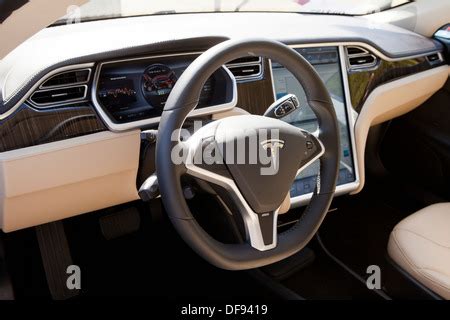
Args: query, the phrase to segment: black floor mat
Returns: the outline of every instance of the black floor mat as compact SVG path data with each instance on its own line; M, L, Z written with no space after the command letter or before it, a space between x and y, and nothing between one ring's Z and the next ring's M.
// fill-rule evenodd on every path
M369 289L362 283L345 270L329 257L320 247L315 238L310 245L315 250L316 258L313 264L302 270L284 281L283 284L306 299L317 300L328 300L332 299L345 300L383 300L379 295Z
M156 223L152 222L148 212L141 212L141 229L133 234L109 241L102 237L95 223L88 224L80 220L71 222L67 228L68 235L70 239L74 261L85 271L83 291L83 297L110 295L116 296L133 295L153 296L174 298L191 297L229 298L233 296L243 297L250 296L265 298L275 298L273 294L260 285L245 272L232 272L219 269L211 265L202 259L185 244L167 220ZM90 229L86 229L86 225L90 225Z
M387 246L390 234L397 223L423 206L422 202L412 193L403 191L411 186L403 186L391 181L386 181L382 183L368 185L361 194L354 196L338 199L334 205L339 209L328 215L320 229L320 233L324 244L330 252L355 272L364 278L368 277L367 270L368 266L375 265L380 266L382 277L392 268L387 260Z
M102 211L65 220L64 224L74 264L81 268L81 295L74 299L81 299L98 296L150 296L168 298L188 297L192 298L199 297L215 299L238 297L257 297L261 299L279 299L281 298L244 271L236 272L221 270L204 261L184 243L167 219L154 223L147 208L140 208L141 226L137 232L112 240L106 240L101 234L98 219L109 211ZM22 299L33 298L38 296L50 298L34 229L28 229L7 235L9 253L8 266L13 272L13 280L17 298Z
M187 297L191 298L200 297L215 299L237 297L256 297L264 299L280 299L280 297L258 282L246 272L232 272L219 269L204 261L186 245L166 218L154 223L147 208L140 207L141 223L140 228L137 232L112 240L106 240L101 234L98 219L109 212L114 212L114 208L65 220L64 224L74 264L81 268L81 295L75 299L81 299L97 296L150 296L168 298ZM40 297L51 299L47 285L34 228L5 235L6 240L8 269L12 272L16 298L21 299Z
M104 212L94 213L66 220L64 223L72 253L74 263L80 266L82 271L82 297L109 295L113 296L136 295L146 295L166 297L207 297L216 298L245 297L279 298L244 272L231 272L218 269L203 260L185 244L167 220L154 223L146 209L141 207L141 229L136 233L108 241L101 235L98 219ZM336 205L338 211L329 214L320 230L323 242L329 251L353 270L364 277L367 266L374 264L384 266L388 236L395 224L419 207L421 203L413 203L402 197L388 197L395 193L382 188L366 189L361 195L337 199ZM306 299L382 299L335 262L313 241L311 245L316 254L316 259L312 265L298 272L282 283ZM34 230L29 229L8 235L6 243L9 250L9 270L14 271L13 280L18 297L49 296ZM208 207L206 202L202 201L201 205L211 215L216 214L214 206Z
M11 276L14 290L14 295L15 299L20 299L28 296L36 298L40 297L45 298L50 297L50 293L48 288L37 238L34 229L30 228L3 235L5 250L5 258L8 270Z
M399 212L395 209L381 203L373 203L369 205L362 197L358 199L352 199L351 205L347 205L343 204L339 209L328 216L321 228L321 233L323 241L329 251L360 275L365 275L368 266L373 265L380 265L384 264L387 245L390 233L394 227L401 219L399 219Z
M337 198L332 205L338 210L329 213L320 229L320 233L323 244L329 252L342 262L349 268L364 279L368 277L367 268L372 265L376 265L381 268L382 282L383 286L383 275L389 275L390 280L402 277L399 273L392 275L392 266L387 260L387 246L390 234L396 224L411 214L426 206L439 201L437 197L430 194L419 187L408 184L403 184L393 176L381 181L371 181L359 195ZM287 286L306 298L317 299L348 299L352 298L363 299L381 298L338 265L319 248L316 243L316 260L312 266L300 272L286 282Z

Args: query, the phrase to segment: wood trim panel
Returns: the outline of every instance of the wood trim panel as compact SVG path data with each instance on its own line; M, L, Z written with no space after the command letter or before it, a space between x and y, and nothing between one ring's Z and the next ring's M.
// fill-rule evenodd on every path
M53 142L106 130L106 128L96 114L91 106L87 104L75 105L70 107L42 110L36 110L24 103L14 114L0 122L0 152L2 152Z
M359 113L370 94L378 87L389 82L403 78L407 76L419 73L433 68L425 57L392 62L383 60L382 59L376 68L366 71L348 71L348 79L352 105L355 110ZM441 63L435 67L442 65Z
M264 62L264 76L262 80L256 81L238 83L238 98L237 107L247 111L252 114L257 115L262 115L267 109L274 101L273 90L271 75L270 65L267 59Z

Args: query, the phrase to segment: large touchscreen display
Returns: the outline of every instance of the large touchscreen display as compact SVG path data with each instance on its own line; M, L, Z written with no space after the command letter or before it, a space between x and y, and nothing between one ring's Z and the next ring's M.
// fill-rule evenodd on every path
M352 148L349 130L342 78L341 68L339 60L339 53L337 47L324 47L322 48L311 48L297 49L299 53L313 65L328 89L334 105L339 123L341 147L340 174L339 173L338 185L343 185L355 181L355 177L352 153ZM312 110L308 105L304 90L300 84L288 70L276 62L272 62L272 67L274 83L274 88L277 99L289 93L297 96L300 102L301 107L293 113L286 116L283 120L308 131L313 132L318 129L318 125L317 120ZM298 176L291 189L291 197L295 197L313 192L316 185L316 181L319 168L319 160L305 170Z

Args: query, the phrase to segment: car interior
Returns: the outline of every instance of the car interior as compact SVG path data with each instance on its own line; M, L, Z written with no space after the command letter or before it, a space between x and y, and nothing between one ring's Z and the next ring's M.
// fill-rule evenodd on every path
M450 300L450 2L438 0L338 0L239 0L165 1L93 0L31 1L0 1L0 36L6 44L0 51L0 300L24 300L38 298L75 301L102 296L139 296L199 298L253 298L269 300ZM251 162L257 154L269 162ZM247 154L241 160L239 150Z

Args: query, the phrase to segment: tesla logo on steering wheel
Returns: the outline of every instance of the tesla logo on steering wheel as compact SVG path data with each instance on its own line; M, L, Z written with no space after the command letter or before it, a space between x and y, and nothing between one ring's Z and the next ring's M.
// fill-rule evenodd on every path
M278 151L278 150L283 148L285 143L283 140L275 139L269 139L271 140L266 140L262 142L261 141L261 146L262 146L264 150L270 150L272 154L272 155L276 155Z
M285 141L277 139L269 139L271 140L266 140L262 142L261 143L262 148L267 151L270 151L270 155L272 164L271 167L275 168L275 172L278 172L278 168L279 150L283 148L285 144Z

